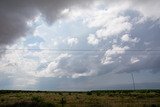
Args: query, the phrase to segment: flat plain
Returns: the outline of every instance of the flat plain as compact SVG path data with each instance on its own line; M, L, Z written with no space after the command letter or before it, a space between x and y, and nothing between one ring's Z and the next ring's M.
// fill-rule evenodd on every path
M160 107L160 90L105 90L87 91L80 92L76 91L32 91L14 90L1 90L0 93L0 107Z

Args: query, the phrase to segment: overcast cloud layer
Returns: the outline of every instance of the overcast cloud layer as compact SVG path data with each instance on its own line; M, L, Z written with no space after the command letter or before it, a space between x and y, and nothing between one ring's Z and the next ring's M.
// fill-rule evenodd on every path
M93 0L27 0L29 1L21 0L0 0L0 46L1 48L0 53L1 57L0 62L0 89L19 89L68 90L78 90L101 89L111 88L116 90L116 84L118 88L125 88L130 89L127 84L131 84L130 73L135 73L137 76L137 84L159 84L160 76L159 70L160 70L160 25L160 11L160 0L112 0L114 1L106 0L99 1ZM145 88L160 88L160 87L152 86ZM68 88L63 86L67 84Z

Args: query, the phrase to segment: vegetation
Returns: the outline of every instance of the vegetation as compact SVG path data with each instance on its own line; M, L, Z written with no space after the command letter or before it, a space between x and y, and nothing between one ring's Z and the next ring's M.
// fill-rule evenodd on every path
M34 102L39 102L37 103L42 102L43 102L43 98L39 96L33 96L31 100Z
M15 91L9 90L1 90L0 93L0 107L82 107L80 106L87 107L160 107L160 90L134 90L136 91L130 90L99 90L84 92L65 92L39 91L23 91L19 90Z

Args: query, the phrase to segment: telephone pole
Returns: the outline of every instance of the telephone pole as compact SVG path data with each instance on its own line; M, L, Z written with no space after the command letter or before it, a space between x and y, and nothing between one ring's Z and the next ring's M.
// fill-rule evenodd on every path
M133 73L131 73L133 85L133 89L135 90L136 89L135 84L134 76Z

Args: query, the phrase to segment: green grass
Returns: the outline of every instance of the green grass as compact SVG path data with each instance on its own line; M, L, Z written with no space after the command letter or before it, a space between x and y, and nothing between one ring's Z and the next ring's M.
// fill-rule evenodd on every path
M0 107L48 107L83 107L132 107L160 107L160 90L134 90L136 91L130 90L113 90L105 91L107 90L102 90L83 92L63 92L43 91L23 91L19 90L15 91L9 90L1 90L0 93Z

